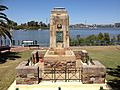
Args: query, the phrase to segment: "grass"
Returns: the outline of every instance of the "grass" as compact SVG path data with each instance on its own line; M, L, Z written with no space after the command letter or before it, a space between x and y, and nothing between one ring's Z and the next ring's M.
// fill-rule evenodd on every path
M10 54L6 54L6 57L1 59L5 61L6 62L1 63L0 66L0 90L7 90L7 89L11 84L14 80L15 78L15 69L18 64L24 60L26 60L30 57L31 51L29 50L30 51L20 52L10 52Z
M89 53L90 57L95 60L99 60L100 62L106 66L106 68L114 68L119 65L120 65L120 50L118 49L114 46L109 46L107 47L87 47L83 48L86 49Z
M90 47L81 47L81 49L84 49L88 51L91 58L95 60L99 60L100 62L106 66L106 68L110 68L112 69L108 70L112 72L108 73L106 78L109 82L110 81L115 79L116 80L111 82L114 83L111 85L114 85L115 82L115 85L117 81L118 88L120 87L119 85L120 85L118 80L120 80L120 68L116 67L119 66L120 66L120 46L116 48L116 46L110 46L100 47L92 46ZM27 50L29 51L19 52L20 53L14 52L10 53L6 58L5 62L1 63L0 66L0 90L7 90L7 89L11 84L14 81L15 77L15 69L18 64L24 60L26 60L30 57L31 53L31 50ZM117 69L117 73L116 71ZM120 90L120 89L118 89L119 90Z

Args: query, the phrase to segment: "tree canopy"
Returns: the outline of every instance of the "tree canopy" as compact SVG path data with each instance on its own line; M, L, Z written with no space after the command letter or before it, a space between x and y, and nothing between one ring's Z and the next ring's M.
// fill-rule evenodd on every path
M10 21L7 17L7 15L2 12L7 9L8 9L6 6L2 5L0 5L0 38L4 37L4 38L8 37L11 41L12 39L12 37L10 33L10 26L9 26L11 22Z

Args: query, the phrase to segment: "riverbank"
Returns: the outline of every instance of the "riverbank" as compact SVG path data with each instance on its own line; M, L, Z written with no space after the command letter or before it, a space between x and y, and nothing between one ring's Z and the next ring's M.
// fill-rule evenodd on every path
M50 34L49 30L14 30L16 31L12 31L11 33L13 37L12 36L13 41L13 45L17 46L21 46L20 45L22 46L22 42L24 40L30 40L37 41L37 44L41 45L41 43L43 47L43 44L47 46L49 45L50 38ZM109 35L111 39L113 38L113 41L116 41L117 37L120 33L120 30L116 30L112 29L114 30L70 30L70 34L69 32L70 38L75 39L77 38L75 37L85 38L92 35L97 36L99 36L97 35L101 32L102 34L107 33L109 33ZM0 45L9 45L9 40L7 39L4 40L3 38L2 43L0 41ZM90 37L93 39L95 38ZM114 38L112 37L114 36ZM91 41L92 43L92 40ZM81 43L82 45L82 42ZM84 42L83 43L84 45ZM99 45L99 42L98 43Z

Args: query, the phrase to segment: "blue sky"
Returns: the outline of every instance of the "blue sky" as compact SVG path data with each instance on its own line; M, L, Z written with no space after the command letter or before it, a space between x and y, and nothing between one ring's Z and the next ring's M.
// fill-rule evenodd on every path
M65 7L67 10L70 17L70 24L83 23L86 21L87 24L106 24L118 22L120 21L120 0L0 0L0 3L4 5L8 6L9 10L6 10L5 12L11 20L13 20L20 24L20 23L24 23L31 20L39 21L43 21L46 22L46 17L48 20L49 23L50 12L53 7Z

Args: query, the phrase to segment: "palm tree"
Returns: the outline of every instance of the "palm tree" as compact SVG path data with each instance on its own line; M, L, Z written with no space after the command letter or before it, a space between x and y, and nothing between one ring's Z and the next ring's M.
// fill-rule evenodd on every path
M9 26L11 21L6 17L8 16L1 11L3 11L9 8L5 7L7 6L1 5L0 6L0 38L4 37L6 39L7 36L11 41L12 39L12 37L10 33L10 26Z

